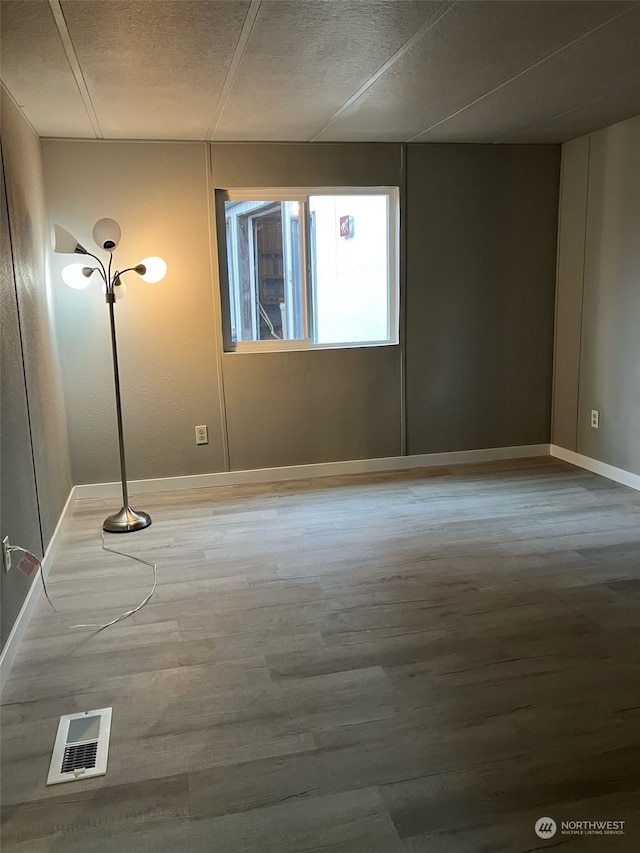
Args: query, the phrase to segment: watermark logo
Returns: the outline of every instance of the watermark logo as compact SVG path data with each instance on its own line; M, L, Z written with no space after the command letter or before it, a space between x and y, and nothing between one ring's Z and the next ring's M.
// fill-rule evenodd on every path
M560 835L625 835L625 820L562 820L560 827ZM558 830L557 822L549 817L541 817L536 822L534 828L536 833L540 838L547 839L553 838Z
M564 835L625 835L625 820L575 820L563 821L561 822L561 833Z
M535 831L538 836L545 839L552 838L555 834L557 830L556 822L551 817L540 817L535 824Z

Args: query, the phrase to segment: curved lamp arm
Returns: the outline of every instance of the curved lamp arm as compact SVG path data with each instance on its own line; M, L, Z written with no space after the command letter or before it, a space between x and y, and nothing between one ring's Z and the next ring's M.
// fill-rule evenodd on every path
M114 279L120 276L129 271L134 271L140 275L142 275L146 272L146 268L144 264L139 264L134 267L123 269L125 270L117 271L114 275Z
M99 268L92 268L97 270L100 274L106 285L107 281L107 272L104 265L100 259L92 253L85 251L84 254L95 259L99 263Z

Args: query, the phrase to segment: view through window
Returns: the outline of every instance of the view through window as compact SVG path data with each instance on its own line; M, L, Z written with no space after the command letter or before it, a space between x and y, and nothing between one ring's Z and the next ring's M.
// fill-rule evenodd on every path
M225 192L226 259L225 342L229 350L301 348L307 346L353 346L396 343L398 338L397 279L397 190L393 188L373 188L340 192L319 190L262 192L247 190Z

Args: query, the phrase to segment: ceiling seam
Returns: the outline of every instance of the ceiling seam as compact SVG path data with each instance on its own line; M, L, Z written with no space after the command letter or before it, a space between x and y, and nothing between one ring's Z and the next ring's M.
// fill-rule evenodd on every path
M314 142L348 109L378 80L386 73L393 64L422 38L455 6L456 2L444 3L431 18L426 22L368 79L333 115L329 120L309 141Z
M247 45L260 9L262 0L251 0L228 70L208 127L205 136L205 140L212 140L215 134L227 102Z
M580 103L551 117L547 117L533 124L528 126L523 130L519 131L518 136L533 131L540 126L556 120L570 114L571 113L595 103L639 84L640 84L640 77L628 83L617 87L595 98Z
M51 11L77 87L88 117L97 138L101 140L104 136L95 110L92 101L65 19L60 0L48 0Z
M407 142L413 142L419 139L423 135L445 123L468 109L541 65L559 54L570 47L578 43L619 18L633 11L637 8L636 4L607 20L585 33L579 36L516 74L510 78L439 121L431 125L422 131L410 138Z

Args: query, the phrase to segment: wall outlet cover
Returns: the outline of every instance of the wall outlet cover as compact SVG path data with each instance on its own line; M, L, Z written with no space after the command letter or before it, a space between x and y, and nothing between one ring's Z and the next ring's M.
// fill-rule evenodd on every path
M196 445L201 445L208 444L208 429L207 425L200 425L195 427L196 441Z

